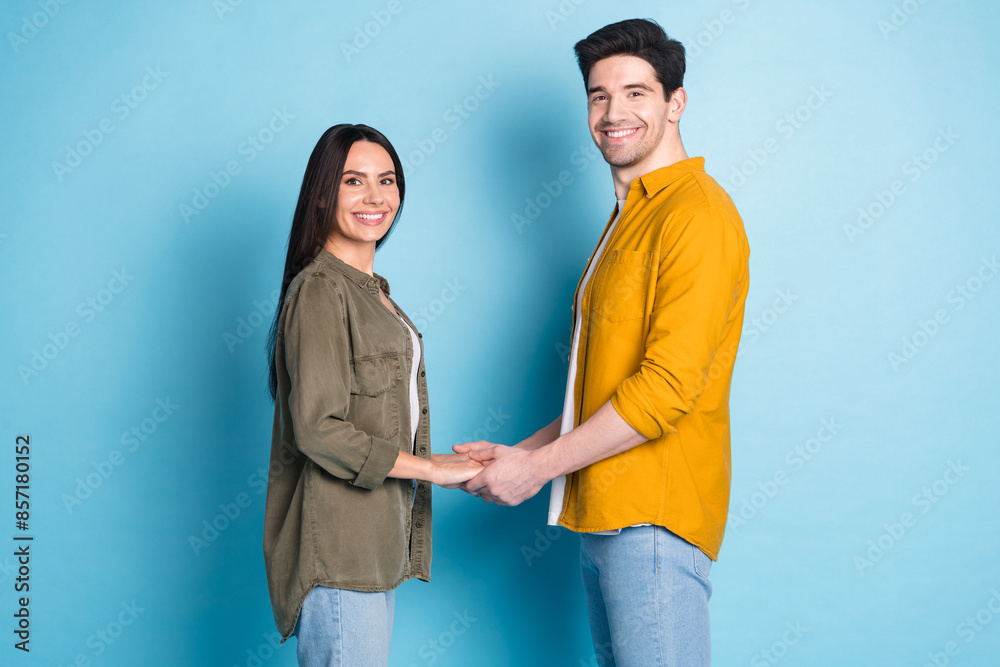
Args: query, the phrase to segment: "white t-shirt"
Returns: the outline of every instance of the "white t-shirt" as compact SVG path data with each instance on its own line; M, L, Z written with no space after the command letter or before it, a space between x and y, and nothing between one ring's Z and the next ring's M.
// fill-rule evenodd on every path
M609 239L613 234L623 211L625 200L618 200L618 213L598 247L586 271L578 291L576 303L576 312L569 361L567 385L560 429L560 436L566 434L574 428L574 420L576 409L574 392L577 373L580 332L582 324L582 299L586 287ZM560 476L552 481L547 525L557 525L563 507L566 480L565 476ZM601 531L610 534L618 534L619 530Z
M412 358L409 376L410 429L411 435L410 441L411 453L415 454L415 443L416 433L419 422L419 402L417 384L417 379L420 357L420 349L417 335L404 318L399 318L409 333L412 344ZM411 509L415 501L417 481L412 479Z
M410 335L412 343L412 355L411 368L409 374L410 429L411 435L411 453L415 453L415 441L416 433L419 422L419 402L417 384L417 379L420 357L420 349L417 334L404 319L400 318Z

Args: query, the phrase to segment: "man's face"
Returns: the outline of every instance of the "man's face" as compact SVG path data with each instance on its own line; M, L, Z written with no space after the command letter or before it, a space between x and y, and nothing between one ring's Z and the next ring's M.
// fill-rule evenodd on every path
M593 139L608 163L615 167L629 167L639 163L659 147L668 126L669 103L664 97L664 90L651 65L643 59L635 56L613 56L594 63L589 74L588 94L589 125Z

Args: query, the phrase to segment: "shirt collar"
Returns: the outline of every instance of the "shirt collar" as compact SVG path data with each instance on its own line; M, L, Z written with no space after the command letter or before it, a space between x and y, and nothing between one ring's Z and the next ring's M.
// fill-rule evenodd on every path
M380 287L387 297L390 293L389 284L385 278L376 273L370 275L353 267L342 260L329 251L324 248L323 247L315 259L334 269L357 284L361 287L373 291L377 291L376 288Z
M646 196L651 198L668 185L682 176L692 172L704 172L704 157L695 157L685 159L675 163L655 170L637 178L632 184L630 189L642 188L645 192Z

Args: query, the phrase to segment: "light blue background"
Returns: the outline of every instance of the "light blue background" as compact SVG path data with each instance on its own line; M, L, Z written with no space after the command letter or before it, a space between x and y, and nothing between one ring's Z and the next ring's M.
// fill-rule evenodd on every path
M80 656L102 665L294 665L294 641L272 654L266 638L274 632L260 554L264 497L256 471L267 464L272 412L264 391L264 326L251 313L279 284L288 229L307 157L322 131L336 122L366 122L384 131L411 164L404 215L376 262L404 309L423 320L435 452L478 433L511 444L553 418L561 408L572 291L615 201L606 164L574 152L589 147L582 83L571 51L574 42L607 23L634 16L654 18L689 47L684 144L731 193L745 221L752 250L747 325L732 388L733 518L747 504L743 522L732 521L712 577L713 651L717 665L922 665L955 642L948 665L994 665L1000 650L1000 586L997 309L1000 280L987 280L961 309L951 292L1000 252L996 198L998 6L984 1L878 2L600 2L559 0L484 4L403 0L396 15L380 0L355 3L70 2L30 30L39 3L19 0L0 10L3 75L0 244L2 335L0 516L13 545L13 441L22 432L32 437L32 653L13 650L14 558L0 556L0 663L68 666ZM393 665L594 665L584 613L575 535L544 538L547 490L517 509L488 506L458 492L435 491L434 583L408 582L398 590ZM575 179L531 224L518 230L511 220L564 169ZM231 159L241 171L188 223L180 211ZM188 540L240 497L250 505L198 553ZM106 117L114 128L69 174L53 168ZM65 497L118 450L123 462L86 499L67 510ZM179 406L132 452L121 437L153 416L157 399ZM861 236L844 231L897 180L899 195ZM267 127L275 110L294 116L252 160L242 143ZM447 110L474 94L482 76L496 87L457 123ZM121 98L142 83L149 67L164 73L123 118ZM138 616L109 644L98 638L133 601ZM349 58L344 49L375 17L392 19ZM64 342L35 376L19 373L51 340ZM915 181L907 161L928 149L935 162ZM410 158L438 127L446 138L429 154ZM812 442L825 418L840 426L828 443ZM890 361L916 333L917 353L901 365ZM947 319L930 337L917 334L939 309ZM131 279L119 293L101 293L122 269ZM797 112L806 119L790 134L782 119ZM90 313L87 298L110 298L103 310ZM59 338L69 321L80 326L76 338ZM944 482L950 461L968 469ZM798 464L796 446L815 450ZM912 514L903 536L893 524ZM916 499L926 486L937 502Z

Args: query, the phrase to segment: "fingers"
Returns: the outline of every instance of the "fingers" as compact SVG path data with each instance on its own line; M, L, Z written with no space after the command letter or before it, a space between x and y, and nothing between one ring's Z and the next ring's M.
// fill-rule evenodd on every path
M496 457L496 447L491 447L483 449L468 451L469 458L475 461L482 463L486 461L493 461Z
M481 495L481 493L487 487L488 483L483 474L480 473L474 476L463 484L461 488L468 493L475 495Z
M459 462L468 461L469 459L468 455L463 453L457 453L453 454L431 454L431 460L437 462Z
M464 454L472 451L490 448L495 446L494 443L486 441L477 441L473 442L469 442L457 444L452 447L453 451L460 454Z

